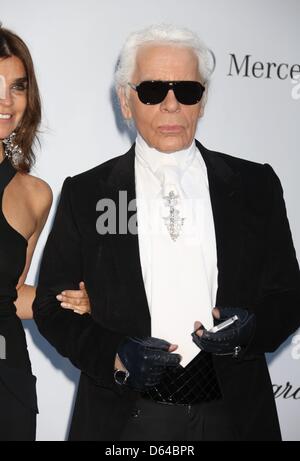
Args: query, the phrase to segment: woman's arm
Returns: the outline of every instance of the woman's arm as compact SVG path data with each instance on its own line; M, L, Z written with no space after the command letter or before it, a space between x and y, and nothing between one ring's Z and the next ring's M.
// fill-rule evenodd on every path
M23 283L18 290L18 297L15 303L17 310L17 314L20 319L24 320L33 319L32 304L35 297L36 291L36 290L34 286L24 284Z
M62 301L60 306L65 309L70 309L77 313L81 315L91 312L89 298L85 288L84 282L80 282L79 289L77 290L66 290L58 295L57 299ZM15 303L17 310L17 314L20 319L24 320L33 319L32 304L36 295L36 289L34 286L23 284L18 290L18 297Z
M28 240L25 266L22 274L19 279L17 287L18 297L15 303L17 310L17 315L22 319L31 319L33 315L32 312L32 304L35 297L35 288L29 285L25 285L25 281L30 267L34 251L40 235L46 222L52 203L53 198L51 189L48 184L41 180L39 180L37 184L35 177L35 185L38 186L32 199L32 205L34 209L34 214L36 217L36 226L33 233Z
M28 243L25 268L18 282L17 288L18 296L15 303L17 310L17 314L20 319L25 320L33 318L32 305L36 295L36 291L35 287L24 283L25 282L31 263L33 254L40 235L46 222L52 203L52 192L50 188L45 182L41 181L40 186L40 190L38 195L39 199L36 212L37 218L37 225L35 230L31 237L29 238ZM76 313L81 314L90 313L90 305L88 296L85 287L84 282L80 282L79 289L77 290L67 290L62 293L58 294L58 298L61 302L61 307L74 310Z

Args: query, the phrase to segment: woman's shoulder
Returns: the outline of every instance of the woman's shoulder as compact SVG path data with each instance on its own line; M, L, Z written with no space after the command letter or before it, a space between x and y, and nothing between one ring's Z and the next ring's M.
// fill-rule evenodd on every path
M51 188L47 182L42 179L32 175L28 173L19 173L18 175L20 184L26 195L38 214L43 214L48 212L51 206L53 199L53 194Z
M42 179L32 175L28 173L24 174L25 173L19 173L19 179L22 184L25 188L27 192L34 195L37 194L42 198L42 197L46 200L52 200L52 192L51 188L47 182Z

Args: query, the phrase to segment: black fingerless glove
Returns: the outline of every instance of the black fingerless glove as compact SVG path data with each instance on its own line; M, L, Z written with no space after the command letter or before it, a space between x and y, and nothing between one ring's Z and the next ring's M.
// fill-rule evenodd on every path
M170 346L169 342L157 338L147 337L142 339L129 337L119 346L117 353L122 363L128 372L126 379L126 384L135 390L144 391L158 384L161 380L164 373L168 367L178 367L181 359L180 355L168 352Z
M224 307L225 308L219 308L220 314L220 318L215 320L215 325L217 325L236 315L238 318L233 324L219 331L214 333L204 329L203 330L202 336L198 336L195 332L192 335L193 340L201 350L218 355L232 355L236 358L241 351L241 350L248 345L253 335L255 327L255 314L245 309Z

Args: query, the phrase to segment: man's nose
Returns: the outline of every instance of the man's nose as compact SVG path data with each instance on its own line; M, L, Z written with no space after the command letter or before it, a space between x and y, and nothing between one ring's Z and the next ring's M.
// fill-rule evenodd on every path
M170 89L167 94L164 100L162 101L161 106L161 110L167 111L170 112L175 112L179 110L180 110L180 104L176 98L174 91L171 89Z

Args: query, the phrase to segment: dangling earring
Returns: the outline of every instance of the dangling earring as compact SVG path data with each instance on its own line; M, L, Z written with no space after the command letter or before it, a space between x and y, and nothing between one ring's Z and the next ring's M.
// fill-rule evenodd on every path
M22 159L23 155L22 150L15 142L16 133L12 132L8 137L3 140L5 156L7 156L10 160L14 166L18 167L18 166Z

